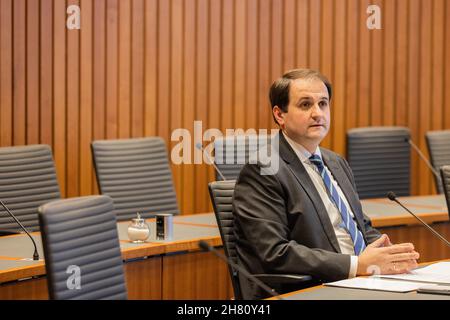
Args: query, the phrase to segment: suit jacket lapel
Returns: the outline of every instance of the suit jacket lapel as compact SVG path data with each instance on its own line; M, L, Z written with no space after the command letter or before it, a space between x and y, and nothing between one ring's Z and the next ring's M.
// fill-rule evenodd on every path
M327 236L329 241L337 253L340 253L340 247L328 214L320 196L308 174L305 168L280 131L279 135L280 139L279 150L280 156L284 161L288 163L289 167L300 184L310 198L315 207L323 228Z
M340 187L346 198L355 216L358 226L360 230L364 236L364 231L362 217L358 214L357 207L358 200L354 191L354 189L346 174L345 174L337 160L329 156L329 154L325 151L324 153L321 148L322 153L322 157L324 162L330 171Z

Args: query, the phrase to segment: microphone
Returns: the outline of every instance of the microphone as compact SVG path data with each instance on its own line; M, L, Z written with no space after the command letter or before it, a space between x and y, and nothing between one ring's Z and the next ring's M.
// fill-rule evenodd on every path
M35 241L31 236L27 230L22 224L15 216L7 207L2 200L0 200L0 204L15 221L28 236L31 240L33 242L34 248L33 260L38 261L39 259L39 255L37 249L37 247Z
M201 239L198 243L199 248L200 248L204 251L208 251L212 253L242 274L256 284L266 292L279 300L284 300L276 291L268 286L260 280L251 274L243 268L233 262L225 256L219 252L205 241Z
M226 181L227 179L225 177L216 165L209 156L207 152L204 152L204 149L201 143L197 143L196 146L196 148L202 151L203 153L208 159L215 169L216 171L220 176L223 181Z
M441 235L432 228L424 221L419 217L414 214L414 213L404 206L401 202L396 199L396 195L394 192L390 191L391 192L388 192L387 196L390 200L395 202L405 209L405 210L413 216L423 225L431 232L437 237L441 240L449 247L450 247L450 242L448 241Z
M407 138L405 138L405 142L408 142L416 152L419 156L425 163L427 166L432 172L436 177L438 182L439 181L442 185L442 181L440 176L438 172L432 165L418 147L411 139Z

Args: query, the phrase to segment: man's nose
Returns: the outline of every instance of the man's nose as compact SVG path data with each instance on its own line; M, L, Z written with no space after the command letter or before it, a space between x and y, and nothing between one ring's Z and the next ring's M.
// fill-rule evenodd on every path
M323 111L319 105L318 102L317 104L316 102L312 108L311 112L311 116L314 118L321 117L323 116Z

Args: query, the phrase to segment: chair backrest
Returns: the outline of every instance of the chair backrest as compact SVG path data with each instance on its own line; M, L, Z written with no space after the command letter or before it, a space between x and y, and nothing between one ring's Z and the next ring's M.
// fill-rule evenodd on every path
M0 148L0 198L28 230L35 231L39 230L38 213L39 206L47 202L60 198L60 192L58 183L51 148L47 145L31 145L27 146L4 147ZM0 206L0 229L8 231L22 231L13 219Z
M73 299L127 299L127 294L116 221L111 198L104 196L89 196L59 200L48 203L39 208L39 218L43 243L48 286L50 299L64 300Z
M226 256L237 264L236 243L234 232L234 223L232 209L232 202L235 185L235 180L229 180L225 181L217 181L209 183L209 191L215 214ZM229 271L234 292L235 299L239 300L242 299L238 275L237 271L230 266L229 267Z
M441 175L443 187L443 190L445 195L448 211L450 216L450 165L445 165L440 168Z
M439 168L444 165L450 165L450 130L444 130L440 131L430 131L425 134L428 149L430 156L431 163L436 170L439 171ZM435 177L436 188L439 193L443 193L443 189L442 185L437 177Z
M406 196L410 195L410 146L407 140L410 136L410 132L408 128L400 127L367 127L352 129L347 132L347 159L352 169L360 198L372 198L385 197L388 191L392 191L401 196Z
M214 162L227 180L235 180L237 179L242 168L249 160L250 156L256 152L261 148L271 144L271 140L272 136L268 135L231 135L229 136L217 137L214 142L214 154L215 152ZM216 171L216 180L218 181L223 180L221 176Z
M138 211L145 218L153 217L157 213L179 214L179 210L173 184L172 176L164 140L158 137L144 138L94 141L92 145L92 150L98 184L101 193L110 196L113 200L116 214L119 221L128 220L135 217Z

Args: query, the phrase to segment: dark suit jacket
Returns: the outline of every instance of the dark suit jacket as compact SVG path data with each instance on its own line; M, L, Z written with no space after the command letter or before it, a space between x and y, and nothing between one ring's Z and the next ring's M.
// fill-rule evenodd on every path
M243 167L236 184L233 203L235 233L237 240L236 247L239 263L251 273L307 274L319 281L334 281L348 278L350 267L350 255L342 254L331 222L318 192L303 165L283 135L279 132L279 170L271 175L260 175L261 164L247 164ZM321 148L323 160L333 175L346 197L356 218L357 225L364 237L366 244L374 242L381 234L372 227L369 218L363 214L351 170L346 161L334 152ZM248 299L259 298L262 292L252 283L240 276L241 288L244 298Z

